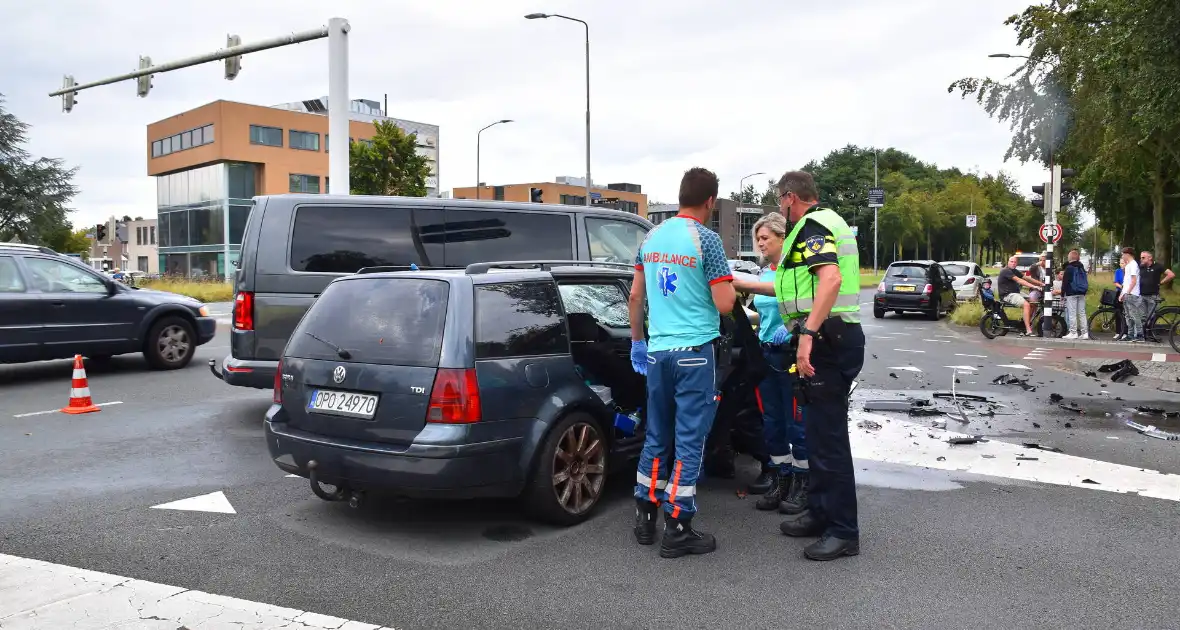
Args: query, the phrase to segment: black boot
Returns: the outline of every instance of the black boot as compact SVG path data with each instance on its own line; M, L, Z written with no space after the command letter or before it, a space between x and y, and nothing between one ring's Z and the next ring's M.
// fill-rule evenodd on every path
M805 537L820 536L826 528L826 525L817 520L809 510L798 515L791 517L780 524L780 530L784 535L792 537Z
M771 490L777 478L776 465L764 463L762 466L761 472L757 479L748 486L748 494L764 494Z
M781 472L777 470L773 472L774 484L758 500L755 506L757 510L768 511L779 509L781 502L785 500L789 493L793 482L793 474L789 471Z
M645 499L640 499L636 498L636 510L635 525L633 531L637 542L642 545L652 545L655 541L656 526L659 509L659 504L651 502Z
M817 541L804 548L804 556L809 559L819 561L833 560L845 556L854 556L859 554L859 540L843 539L828 535L824 535Z
M793 472L794 482L779 508L780 513L791 515L799 514L807 510L808 502L809 472L805 470L796 470Z
M660 556L664 558L676 558L690 554L698 555L710 553L716 550L717 544L713 535L694 530L691 526L691 518L675 518L665 514L665 527L660 550Z

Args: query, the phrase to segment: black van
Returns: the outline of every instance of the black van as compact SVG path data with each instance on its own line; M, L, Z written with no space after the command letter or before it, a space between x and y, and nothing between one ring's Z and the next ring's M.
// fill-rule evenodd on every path
M475 263L512 260L568 260L630 263L652 224L641 217L617 210L560 205L428 198L286 194L256 197L245 231L235 281L230 354L223 361L220 374L211 360L212 373L231 385L272 389L278 360L293 330L314 300L335 279L369 267L417 267L423 270L466 267Z

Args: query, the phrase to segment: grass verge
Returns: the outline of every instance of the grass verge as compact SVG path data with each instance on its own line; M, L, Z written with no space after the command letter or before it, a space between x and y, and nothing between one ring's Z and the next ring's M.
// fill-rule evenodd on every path
M141 288L170 292L194 298L206 303L215 302L228 302L233 300L233 291L232 284L221 281L209 281L205 282L188 279L175 279L161 278L141 282L137 285Z

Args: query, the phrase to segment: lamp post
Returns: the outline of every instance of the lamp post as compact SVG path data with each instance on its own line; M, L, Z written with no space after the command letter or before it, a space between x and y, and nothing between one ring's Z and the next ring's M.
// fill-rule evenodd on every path
M591 152L590 129L590 51L589 28L586 22L579 19L557 14L532 13L523 17L531 20L535 19L558 18L580 23L585 27L585 45L586 55L585 59L586 73L586 137L585 141L586 157L585 192L585 206L591 206Z
M480 129L477 133L477 180L476 191L477 195L476 200L480 199L482 184L480 174L481 135L484 130L499 124L515 122L510 119L503 119L492 123Z
M739 182L739 204L741 203L740 198L744 193L744 181L749 178L755 176L762 175L766 174L763 172L755 172L757 173L752 173L741 178Z

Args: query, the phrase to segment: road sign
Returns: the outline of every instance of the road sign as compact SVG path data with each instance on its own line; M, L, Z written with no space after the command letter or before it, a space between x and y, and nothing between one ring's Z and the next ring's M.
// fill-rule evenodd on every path
M1043 224L1039 230L1039 235L1042 241L1046 243L1052 242L1055 243L1061 239L1063 230L1060 224Z
M966 215L966 227L973 228L977 227L977 215L970 214L972 215Z
M855 226L851 226L851 230L853 234L854 238L858 236L858 226L853 225Z
M885 203L885 192L883 188L876 187L878 188L869 188L868 193L868 207L875 208L883 207Z

